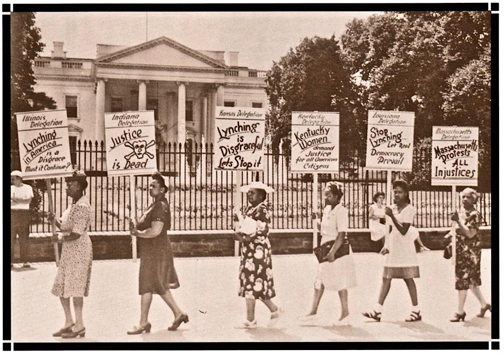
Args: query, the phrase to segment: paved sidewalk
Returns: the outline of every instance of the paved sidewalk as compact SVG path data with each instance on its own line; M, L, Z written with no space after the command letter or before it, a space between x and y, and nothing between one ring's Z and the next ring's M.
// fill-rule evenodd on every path
M490 341L490 313L484 319L476 318L480 306L474 296L469 293L466 307L467 317L465 323L450 323L449 320L456 308L457 296L454 286L454 271L450 261L443 259L441 251L419 254L421 278L416 281L424 321L413 323L403 322L410 312L410 302L405 283L395 279L384 308L382 322L376 323L361 316L359 312L368 310L376 303L381 282L383 257L377 254L365 253L354 254L359 286L349 291L351 325L331 326L339 314L339 301L337 293L326 292L319 307L320 319L313 325L301 324L295 319L309 309L311 302L313 283L318 265L313 255L274 256L273 263L277 297L273 300L287 311L274 329L267 328L269 313L263 304L256 304L256 317L260 326L254 330L236 330L233 326L245 318L245 301L237 296L238 286L238 257L175 259L176 266L182 286L173 292L178 304L189 314L190 322L181 326L175 333L165 330L173 322L173 316L162 300L156 295L153 301L150 316L153 333L134 336L125 335L139 320L140 300L138 293L138 264L130 260L110 261L95 261L93 265L90 296L85 299L84 314L87 331L86 337L73 340L54 339L51 334L64 324L63 312L58 299L49 293L57 270L54 263L36 263L29 269L16 268L12 273L12 338L14 342L87 341L125 342L129 341L170 342L298 341ZM490 302L490 250L482 250L482 293Z

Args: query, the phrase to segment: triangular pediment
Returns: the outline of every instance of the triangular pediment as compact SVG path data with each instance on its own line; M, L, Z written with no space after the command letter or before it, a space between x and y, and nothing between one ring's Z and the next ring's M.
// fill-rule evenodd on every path
M165 37L161 37L150 41L112 53L97 59L96 63L103 63L127 65L127 64L136 65L164 66L185 67L190 67L206 69L224 69L228 67L224 64L200 52L185 46Z

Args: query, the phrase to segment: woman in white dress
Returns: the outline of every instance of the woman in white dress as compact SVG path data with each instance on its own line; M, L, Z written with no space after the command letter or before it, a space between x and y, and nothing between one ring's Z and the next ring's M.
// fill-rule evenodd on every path
M418 303L418 299L416 285L413 278L420 278L419 266L416 253L415 240L419 237L411 227L415 215L415 211L409 200L409 188L406 182L402 180L397 180L393 183L394 199L395 204L391 208L386 206L385 213L390 219L392 226L392 230L385 241L385 245L380 253L386 257L383 275L383 280L377 304L371 312L362 313L364 316L370 318L380 321L381 317L382 308L391 286L392 279L403 279L407 286L411 298L412 308L409 318L405 320L408 322L420 321L422 319ZM427 250L419 240L421 247L421 251Z
M338 291L341 304L341 314L336 325L341 324L348 320L349 313L348 302L348 289L352 288L357 286L355 269L351 247L349 245L349 254L337 258L335 257L338 250L344 243L348 243L346 236L346 232L348 228L348 210L340 204L343 195L342 184L335 182L329 182L324 191L326 206L323 211L322 221L319 227L322 237L320 245L331 241L335 241L326 258L327 262L320 263L316 281L314 285L314 295L311 309L307 315L299 318L300 321L305 322L312 321L317 319L317 313L320 302L325 290L334 291Z
M385 207L383 203L385 196L384 192L377 192L373 197L374 203L370 206L369 211L369 227L371 235L371 240L375 242L379 241L384 237L386 233L385 216Z

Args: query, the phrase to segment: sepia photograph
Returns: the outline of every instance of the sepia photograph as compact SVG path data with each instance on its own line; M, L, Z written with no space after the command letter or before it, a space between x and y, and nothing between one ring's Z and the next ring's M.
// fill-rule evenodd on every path
M491 149L497 149L498 92L496 71L498 4L485 3L431 6L304 6L232 5L126 5L60 4L3 4L4 64L10 61L10 96L3 98L4 114L9 116L10 138L4 123L4 157L10 152L11 221L4 220L12 238L4 237L4 342L14 350L100 348L99 343L127 343L117 349L170 349L170 345L216 349L269 349L317 349L443 348L490 349L499 346L498 291L498 231L492 232L492 204L498 177ZM10 271L6 266L10 247Z

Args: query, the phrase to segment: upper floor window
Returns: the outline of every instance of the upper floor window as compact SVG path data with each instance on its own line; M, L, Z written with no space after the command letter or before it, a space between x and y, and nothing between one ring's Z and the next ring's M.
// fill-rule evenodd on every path
M261 108L263 107L263 103L261 102L253 102L252 105L253 108Z
M122 112L123 110L123 99L120 97L112 97L111 100L111 112Z
M191 121L191 123L194 119L193 114L193 101L191 100L186 100L186 121Z
M78 118L78 96L72 95L65 95L65 105L67 112L67 117L70 118Z
M235 107L235 102L233 101L224 101L224 107Z

